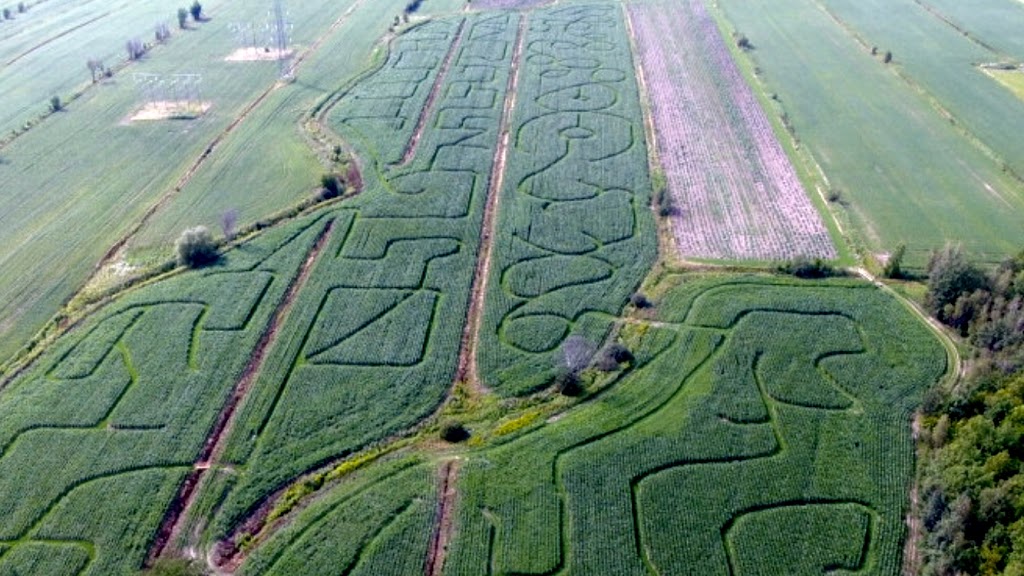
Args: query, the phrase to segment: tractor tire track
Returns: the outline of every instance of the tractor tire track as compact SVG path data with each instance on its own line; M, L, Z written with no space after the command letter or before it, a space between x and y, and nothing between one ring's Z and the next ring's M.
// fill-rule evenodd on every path
M460 349L455 381L468 383L472 389L479 391L483 386L479 376L476 358L483 313L494 249L494 232L497 224L498 206L503 186L508 155L511 122L515 108L528 16L524 15L520 21L511 66L503 113L500 123L498 144L496 148L488 186L476 268L473 278L470 303Z
M51 37L21 53L4 63L4 67L9 67L22 59L54 42L73 33L110 15L112 12L108 11L85 22L74 26L61 32L55 36Z
M168 544L177 540L183 527L183 522L195 500L196 489L203 477L223 451L226 441L234 427L237 408L246 396L261 370L268 353L276 341L279 330L289 313L297 295L308 279L321 252L326 245L334 226L332 219L326 225L310 250L297 275L281 299L268 325L253 351L245 368L226 404L222 409L214 426L207 438L192 470L180 487L161 524L147 558L147 566L163 554Z

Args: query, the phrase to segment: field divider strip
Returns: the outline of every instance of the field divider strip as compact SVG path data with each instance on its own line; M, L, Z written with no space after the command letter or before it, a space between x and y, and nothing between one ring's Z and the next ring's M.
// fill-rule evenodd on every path
M628 34L643 119L647 149L648 167L651 178L659 169L663 175L666 171L662 164L656 138L653 105L639 49L637 37L632 17L627 4L623 2L622 9ZM658 247L661 259L676 260L680 259L680 251L674 247L676 242L670 221L655 216L655 220L658 231ZM662 207L659 199L655 198L651 205L651 209L656 214ZM667 188L667 180L665 180L665 193L672 194Z
M426 576L441 576L448 544L454 524L453 515L454 502L457 496L457 490L455 486L459 468L459 460L448 460L442 466L440 472L441 480L438 495L436 522L430 543L425 572Z
M479 378L476 356L489 277L490 266L494 250L493 236L498 214L498 205L503 185L510 138L510 126L515 108L522 56L525 40L528 17L525 13L520 21L510 67L508 85L505 96L503 113L500 121L498 146L495 151L487 192L476 267L470 293L470 302L458 360L455 382L466 382L476 389L484 388Z
M154 560L162 555L168 545L177 540L185 519L195 500L196 490L202 478L223 451L228 437L234 426L237 409L262 370L263 365L276 340L280 327L287 318L297 295L308 279L319 256L327 244L336 222L331 219L321 232L308 254L297 275L283 295L261 337L254 348L249 360L225 405L222 409L199 454L190 473L180 487L161 524L147 559L147 565L151 565Z
M420 115L414 130L406 146L398 166L402 167L408 165L415 155L419 142L426 127L428 120L432 115L435 103L445 82L453 60L461 45L465 30L466 19L462 18L458 28L440 69L431 88L426 101L421 110Z

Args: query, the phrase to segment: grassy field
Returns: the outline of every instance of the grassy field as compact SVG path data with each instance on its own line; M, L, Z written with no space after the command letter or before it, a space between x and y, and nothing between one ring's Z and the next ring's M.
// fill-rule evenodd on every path
M101 60L110 67L120 64L127 58L125 43L135 37L153 43L155 24L162 22L172 23L177 33L176 6L159 3L118 0L103 2L76 0L48 0L40 3L24 2L29 7L25 13L16 13L16 2L10 2L9 6L15 14L12 20L0 21L0 85L4 85L3 106L0 110L0 139L47 110L49 99L55 95L65 99L91 82L90 72L85 65L89 58ZM209 2L209 9L215 11L223 2Z
M972 40L942 18L942 12L929 12L914 0L900 0L893 2L885 0L820 0L824 6L867 42L893 52L898 67L949 112L955 120L986 146L1019 177L1024 174L1024 143L1019 136L1024 130L1024 103L983 74L974 64L1002 60L1004 55ZM1020 10L1004 15L1019 28L1024 22ZM1006 30L1006 35L1012 39L1020 35ZM992 41L997 43L1002 36L992 36ZM997 2L1008 5L1014 2Z
M1011 70L999 69L984 69L984 73L990 76L1009 90L1024 102L1024 70L1018 69Z
M510 156L501 199L494 259L489 280L479 359L483 382L503 394L524 394L549 385L558 370L563 343L573 335L587 339L593 347L603 342L613 316L618 314L654 262L656 249L642 118L626 30L620 11L607 4L532 12L529 18L524 65L510 139ZM572 42L558 42L561 37L572 38Z
M920 4L961 31L966 33L973 39L983 44L991 50L1011 57L1019 61L1024 59L1024 40L1019 33L1020 28L1024 23L1024 4L1018 1L996 2L959 2L955 0L921 0Z
M859 282L795 283L756 276L669 276L653 291L659 295L656 309L623 326L619 341L633 350L634 360L614 376L612 383L557 419L535 419L511 432L486 434L477 446L434 456L436 448L396 455L360 470L307 508L248 558L243 574L287 574L308 557L320 565L369 565L383 558L403 558L408 549L387 545L389 536L406 524L410 482L426 467L452 460L458 468L457 514L443 574L521 573L626 574L750 571L763 574L805 575L836 567L868 574L899 574L907 494L913 471L909 413L945 369L944 352L923 324L897 302L871 286ZM423 541L409 540L423 558ZM433 498L433 489L422 488L420 498Z
M724 1L719 4L731 27L748 36L755 48L749 55L768 91L775 93L798 138L822 168L833 190L838 191L855 230L855 240L868 252L890 252L901 242L908 246L907 264L918 269L926 263L929 251L950 241L961 242L966 249L994 263L1018 248L1024 240L1020 224L1024 201L1020 183L1004 172L999 164L979 150L954 126L931 107L929 100L911 87L810 0L792 0L782 3ZM901 58L899 48L894 48L898 62ZM1002 92L1006 90L985 78Z

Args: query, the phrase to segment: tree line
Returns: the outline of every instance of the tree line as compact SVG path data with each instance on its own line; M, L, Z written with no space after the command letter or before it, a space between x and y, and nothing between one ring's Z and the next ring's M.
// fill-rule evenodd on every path
M1024 251L987 272L971 261L960 248L951 246L933 254L928 267L926 306L932 315L960 335L968 352L968 373L950 390L932 390L925 397L920 484L923 564L921 574L928 576L982 575L1024 575L1024 304Z

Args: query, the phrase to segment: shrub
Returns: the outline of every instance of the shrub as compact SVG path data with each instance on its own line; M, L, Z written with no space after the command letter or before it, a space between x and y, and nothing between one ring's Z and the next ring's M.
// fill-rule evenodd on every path
M889 257L883 269L883 275L887 278L898 279L903 277L903 272L901 267L907 246L901 243Z
M225 238L229 241L235 238L238 215L238 211L234 209L230 209L222 214L221 221L221 227Z
M640 292L635 292L630 298L630 302L635 308L640 309L645 309L649 308L653 305L648 298L644 294Z
M462 423L455 421L449 421L441 425L440 438L449 443L458 443L467 440L470 436L469 432Z
M815 279L831 277L837 275L837 271L823 259L819 258L812 259L801 256L793 259L778 266L778 271L782 273L788 274L805 279Z
M320 180L321 186L319 193L321 199L326 200L338 197L341 193L341 182L337 175L328 173L322 175Z
M633 354L623 345L619 343L613 343L603 349L600 354L596 365L598 369L605 372L609 372L617 370L621 364L632 361L634 358Z
M157 43L162 43L169 39L171 34L169 26L165 23L159 23L155 25L155 32L154 36Z
M574 372L564 371L557 375L554 381L555 389L564 396L573 397L580 395L583 391L582 383L578 374Z
M184 231L176 242L175 247L178 263L184 266L195 268L215 262L218 258L216 244L212 235L206 227L199 226Z

